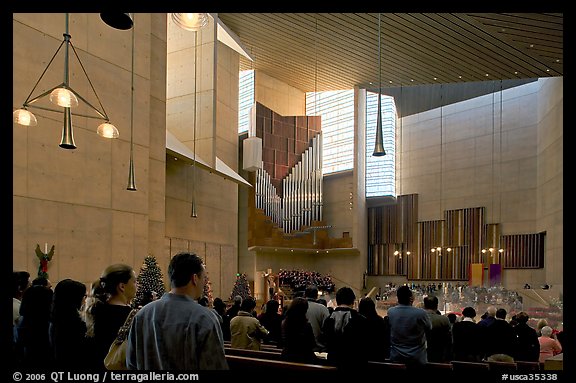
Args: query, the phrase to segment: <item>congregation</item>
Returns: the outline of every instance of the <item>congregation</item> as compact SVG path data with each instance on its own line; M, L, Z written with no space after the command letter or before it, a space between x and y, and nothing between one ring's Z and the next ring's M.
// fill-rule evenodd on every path
M13 272L13 365L26 368L80 368L105 370L104 358L132 310L137 310L127 332L126 345L126 370L229 370L227 357L235 348L255 351L277 349L282 361L334 366L340 370L350 370L366 365L369 361L403 363L410 369L418 369L432 363L501 361L505 362L526 361L543 363L546 359L562 352L563 331L558 332L542 320L535 329L528 325L529 315L522 310L509 319L505 307L489 306L478 322L476 309L470 306L463 308L460 319L453 313L442 314L438 309L438 297L431 290L423 297L423 307L414 306L414 291L406 284L395 289L396 301L383 317L376 311L376 301L367 296L358 299L351 287L340 287L335 294L336 305L327 305L326 300L318 299L318 287L311 284L305 287L304 295L293 299L284 308L277 300L271 299L257 312L255 298L236 296L228 307L221 298L215 298L212 307L203 293L206 273L202 259L193 253L183 252L172 257L168 270L171 291L133 307L137 289L136 275L132 267L124 264L108 266L88 290L82 282L64 278L53 288L47 278L38 278L30 283L30 273L23 271Z

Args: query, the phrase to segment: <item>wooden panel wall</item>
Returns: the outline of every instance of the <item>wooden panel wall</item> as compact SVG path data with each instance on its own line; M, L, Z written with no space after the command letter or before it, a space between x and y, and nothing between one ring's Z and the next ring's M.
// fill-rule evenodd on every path
M542 268L544 264L544 243L545 233L512 235L501 236L501 225L497 223L485 224L485 207L480 207L446 210L442 220L417 222L417 195L398 196L397 204L368 208L368 275L406 275L409 280L469 280L470 264L481 263L486 267L494 263L501 263L503 268ZM493 253L481 251L491 247L497 249ZM397 250L402 251L402 259L393 253ZM498 253L498 248L503 248L503 253ZM406 255L406 250L410 250L410 254ZM436 247L441 247L439 253Z

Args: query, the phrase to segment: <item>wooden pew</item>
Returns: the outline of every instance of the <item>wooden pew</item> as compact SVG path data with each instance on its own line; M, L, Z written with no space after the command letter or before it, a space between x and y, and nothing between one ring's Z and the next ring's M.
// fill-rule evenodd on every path
M461 361L451 361L451 363L453 367L453 371L468 371L472 373L475 371L488 371L489 367L488 363L475 362Z
M368 361L368 370L379 371L402 370L406 370L407 366L403 363L400 363L388 361L381 362L383 361Z
M225 355L233 355L264 359L269 360L281 360L281 352L274 352L262 350L251 350L225 347Z
M514 362L491 361L490 361L488 361L488 363L490 371L503 372L512 372L517 371L517 364Z
M303 371L310 372L324 372L337 371L336 367L321 365L291 362L276 360L269 360L236 355L226 355L226 357L230 370L254 370L258 369L260 370L265 369L269 370L272 369L277 370L299 372Z
M541 365L539 362L535 361L516 361L516 363L518 371L524 371L522 372L531 371L540 371L541 369Z
M451 363L427 362L425 366L425 369L431 371L438 371L440 370L445 371L449 371L453 370L453 366Z

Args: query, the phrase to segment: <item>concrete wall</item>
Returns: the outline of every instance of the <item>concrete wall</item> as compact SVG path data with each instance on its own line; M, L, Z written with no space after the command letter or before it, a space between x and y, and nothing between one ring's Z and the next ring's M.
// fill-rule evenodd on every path
M196 149L198 157L215 166L215 157L219 158L234 170L238 172L238 96L239 54L216 40L213 19L209 25L198 34L198 48L195 53L196 36L194 32L184 31L169 23L168 71L167 128L192 150ZM214 297L228 298L234 283L233 277L238 267L238 185L202 168L194 168L191 164L176 160L168 156L166 168L166 253L172 255L184 250L194 251L204 258ZM192 201L194 197L197 217L191 218ZM196 118L196 144L194 145L194 118ZM196 55L197 71L194 65L194 53ZM196 72L199 81L194 85Z
M69 27L71 40L108 115L120 132L120 137L112 141L96 135L96 128L103 121L71 116L77 149L69 150L58 147L63 125L63 114L30 109L39 120L36 127L13 126L13 270L27 270L35 277L39 262L34 252L36 244L55 245L55 254L48 268L49 278L55 282L64 278L71 278L88 283L98 278L102 270L111 263L124 262L132 265L138 270L148 253L158 256L159 265L165 270L167 259L162 252L164 241L164 196L166 19L165 14L137 14L135 24L134 154L137 192L127 190L130 144L131 70L131 31L118 31L104 24L97 13L71 13ZM13 14L13 109L19 109L60 44L65 30L65 13L26 14ZM94 105L99 105L72 51L70 51L70 86ZM63 78L64 56L61 50L35 91L34 96L61 83ZM81 105L75 113L91 113L87 107ZM47 98L40 105L51 106Z
M255 71L255 101L260 103L277 113L283 116L289 116L306 115L306 96L305 92L290 86L260 71Z
M402 179L400 180L403 194L417 193L419 197L419 221L440 219L443 210L485 206L487 223L502 223L502 235L533 233L546 231L545 269L504 269L503 282L507 288L521 289L526 282L536 286L543 284L562 284L563 253L562 244L563 190L562 175L562 78L550 78L502 91L502 104L498 92L443 107L441 125L439 108L405 117L402 125L403 147L399 151ZM383 285L389 281L399 282L389 277L371 277L370 282Z
M559 78L539 79L538 105L537 110L538 133L537 138L537 151L538 155L537 162L538 173L537 182L537 231L546 231L545 254L545 282L560 290L561 295L563 291L563 200L563 80ZM517 280L517 284L521 284L523 280Z

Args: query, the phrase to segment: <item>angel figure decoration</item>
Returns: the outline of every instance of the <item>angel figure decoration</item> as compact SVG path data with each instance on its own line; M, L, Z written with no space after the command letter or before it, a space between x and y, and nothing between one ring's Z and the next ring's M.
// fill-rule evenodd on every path
M47 248L47 244L45 244L45 249L43 253L38 243L35 251L37 256L40 261L38 272L38 277L43 277L48 279L48 275L47 271L48 267L48 262L52 260L54 253L55 246L53 244L49 252L48 252Z

